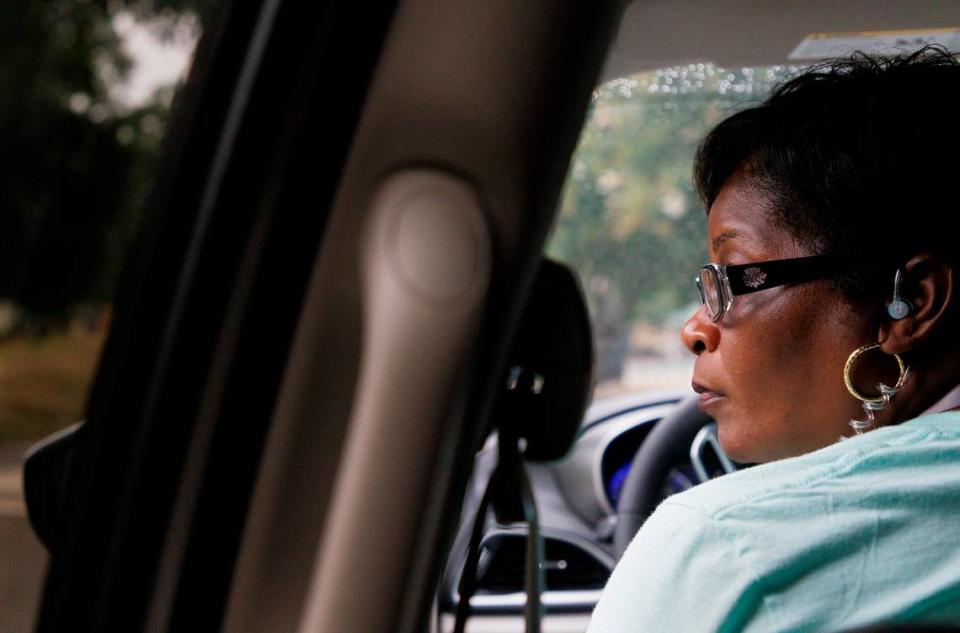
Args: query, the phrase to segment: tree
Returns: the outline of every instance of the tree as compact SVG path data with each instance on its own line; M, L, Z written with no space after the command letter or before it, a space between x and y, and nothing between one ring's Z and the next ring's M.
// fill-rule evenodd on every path
M21 327L41 332L67 321L77 305L110 301L123 252L139 213L148 165L154 160L167 111L167 102L159 98L131 111L112 101L110 84L124 79L131 65L112 23L117 10L131 10L144 17L152 12L175 18L176 13L192 8L182 0L122 3L99 1L48 0L44 2L17 2L8 7L0 31L0 139L0 189L3 193L3 210L0 214L0 302L13 302L22 314Z

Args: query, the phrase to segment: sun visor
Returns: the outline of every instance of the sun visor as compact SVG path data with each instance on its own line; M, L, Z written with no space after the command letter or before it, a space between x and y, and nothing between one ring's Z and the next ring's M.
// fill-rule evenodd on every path
M812 61L847 56L857 51L874 55L894 55L910 53L929 45L939 45L952 52L960 51L960 28L950 27L946 28L827 33L814 33L807 36L789 55L789 61Z

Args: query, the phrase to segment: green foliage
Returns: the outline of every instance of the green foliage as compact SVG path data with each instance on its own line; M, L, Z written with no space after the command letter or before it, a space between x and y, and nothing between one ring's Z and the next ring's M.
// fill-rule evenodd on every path
M112 85L125 79L132 65L113 26L114 12L123 9L142 16L151 11L167 11L167 23L173 13L192 3L179 1L131 2L48 0L41 2L20 2L10 5L0 28L0 133L0 185L4 202L0 220L0 303L11 302L18 307L22 326L40 332L67 321L76 306L110 301L126 245L137 220L159 144L169 101L159 98L132 110L114 102L111 96Z
M559 220L548 248L548 254L571 264L582 276L603 356L606 346L624 346L630 321L656 325L697 299L693 281L699 266L707 261L705 212L692 187L692 163L699 142L711 127L737 110L762 100L774 84L796 71L792 68L777 67L731 71L701 63L646 73L606 84L595 93L588 122L573 160L562 200Z

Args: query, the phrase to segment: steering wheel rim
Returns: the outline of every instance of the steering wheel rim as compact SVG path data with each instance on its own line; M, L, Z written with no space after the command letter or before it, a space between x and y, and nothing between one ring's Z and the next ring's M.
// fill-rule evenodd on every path
M678 464L689 459L691 446L696 436L705 425L713 421L711 417L700 411L697 405L699 397L695 394L680 402L675 409L657 423L644 440L633 459L628 475L624 483L617 508L617 520L614 535L614 548L617 558L621 556L646 518L652 513L662 498L663 485L671 469Z

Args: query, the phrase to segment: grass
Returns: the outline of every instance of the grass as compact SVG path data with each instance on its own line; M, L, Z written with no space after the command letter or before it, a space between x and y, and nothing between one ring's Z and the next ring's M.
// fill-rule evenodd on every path
M38 439L82 419L89 389L106 333L106 327L95 330L78 328L40 338L20 338L0 340L0 442Z

